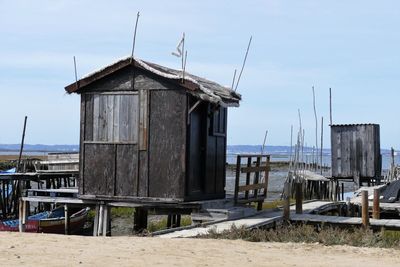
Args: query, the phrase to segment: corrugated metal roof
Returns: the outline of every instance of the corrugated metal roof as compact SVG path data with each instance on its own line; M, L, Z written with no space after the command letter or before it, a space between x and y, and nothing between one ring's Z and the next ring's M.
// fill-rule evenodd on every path
M182 82L182 71L169 68L153 63L134 58L128 57L117 61L80 79L77 83L73 83L65 87L65 90L69 93L79 93L80 90L99 79L107 76L127 66L131 65L152 73L158 76L175 82L184 88L193 95L203 100L225 106L239 106L239 102L241 99L241 95L232 90L217 83L194 75L189 73L185 72L184 77L184 82Z

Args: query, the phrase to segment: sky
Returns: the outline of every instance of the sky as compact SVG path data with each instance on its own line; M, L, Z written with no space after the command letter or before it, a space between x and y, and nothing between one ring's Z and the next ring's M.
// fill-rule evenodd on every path
M65 94L64 87L74 81L73 55L77 60L77 70L80 77L130 54L136 13L140 12L135 51L136 57L173 68L179 68L180 60L171 55L184 31L186 36L185 47L188 51L187 71L227 86L231 86L234 70L241 67L249 38L253 37L246 65L238 89L243 99L239 108L230 108L228 118L228 144L261 144L268 129L267 145L289 145L291 125L297 131L299 127L299 109L305 134L305 142L311 147L315 142L315 122L313 108L312 86L315 86L318 123L324 117L324 147L329 147L329 88L332 88L333 123L377 123L381 125L381 148L400 147L400 124L397 117L400 97L400 69L398 65L400 61L400 5L399 1L340 0L322 1L318 0L290 1L274 0L252 1L216 0L188 1L180 0L158 1L141 0L129 1L39 1L0 1L0 143L20 143L24 115L28 116L26 144L79 144L79 96Z

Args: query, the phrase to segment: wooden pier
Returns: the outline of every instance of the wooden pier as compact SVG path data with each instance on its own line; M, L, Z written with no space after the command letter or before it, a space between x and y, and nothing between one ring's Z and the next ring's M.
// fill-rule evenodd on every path
M255 215L234 220L229 220L206 224L201 227L190 227L183 229L173 229L154 233L154 235L163 238L189 238L208 234L211 230L220 233L224 231L229 230L234 226L239 228L244 227L247 229L262 228L271 228L284 221L283 212L282 210L268 210L259 212ZM290 208L290 216L289 221L293 223L320 224L347 227L361 227L363 224L363 219L359 217L353 217L333 216L319 215L322 213L338 210L341 206L347 204L344 202L312 201L303 204L303 214L296 214L296 208L294 204ZM386 219L380 220L374 219L370 219L370 227L373 229L379 229L384 228L390 230L400 230L400 220L396 219Z

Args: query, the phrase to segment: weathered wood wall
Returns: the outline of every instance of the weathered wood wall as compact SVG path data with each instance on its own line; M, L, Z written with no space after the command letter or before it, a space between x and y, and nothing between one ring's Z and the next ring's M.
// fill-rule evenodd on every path
M180 198L184 199L185 191L186 157L186 124L187 112L186 93L181 90L152 90L150 97L150 117L149 168L149 197Z
M335 125L331 126L331 139L332 161L332 176L340 178L351 178L357 176L368 178L380 177L381 173L380 135L379 125L373 124L366 124L364 125Z
M48 159L47 163L49 171L50 170L78 170L79 168L79 153L49 153L47 159Z

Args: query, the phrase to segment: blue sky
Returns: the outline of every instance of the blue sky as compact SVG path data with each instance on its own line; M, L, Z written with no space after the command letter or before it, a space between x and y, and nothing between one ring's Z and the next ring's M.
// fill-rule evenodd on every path
M315 141L311 86L315 85L319 121L322 115L327 123L329 116L328 89L332 86L334 123L380 123L382 147L400 147L400 125L397 118L400 96L399 88L400 36L400 1L322 1L318 0L292 1L182 1L6 1L0 0L0 125L0 143L19 143L24 115L29 115L26 143L61 144L77 144L79 140L79 96L65 94L63 87L74 81L73 56L77 56L78 76L83 75L130 54L133 29L137 11L141 11L135 51L137 57L174 68L179 68L179 60L171 55L182 33L186 32L186 47L188 51L187 71L214 80L224 85L231 85L234 68L240 69L249 37L254 36L246 67L238 91L244 96L240 108L232 108L229 113L228 144L261 144L265 130L269 131L267 143L273 145L286 145L290 143L290 126L298 127L298 109L301 110L307 145ZM329 128L325 122L325 147L329 147Z

